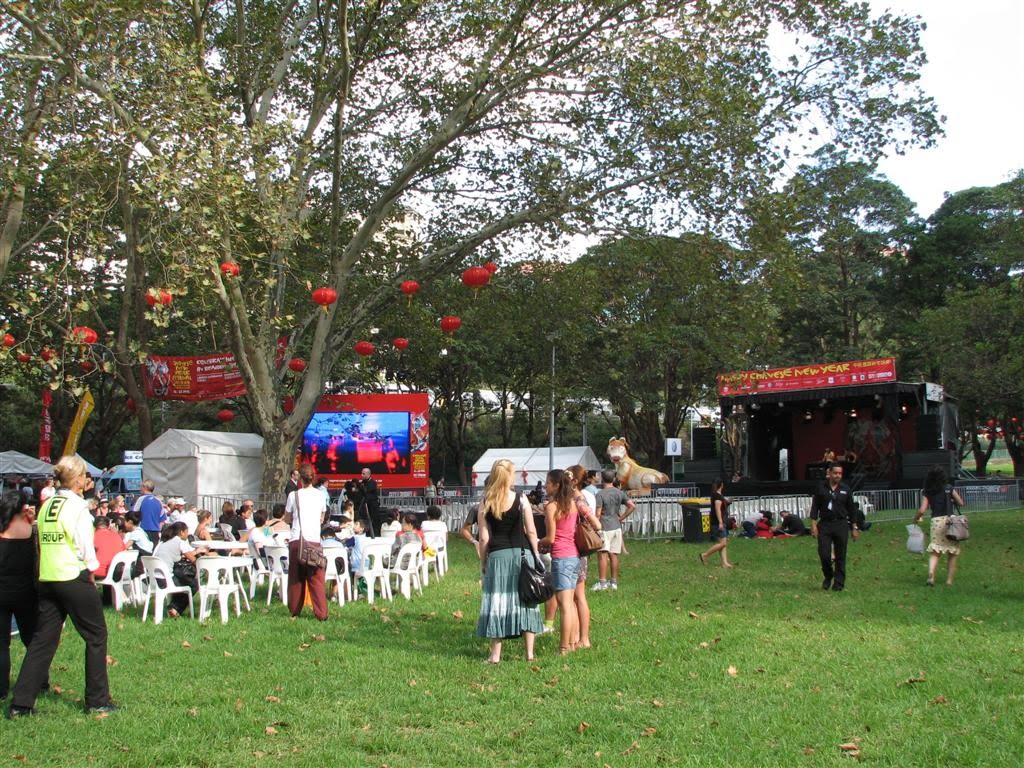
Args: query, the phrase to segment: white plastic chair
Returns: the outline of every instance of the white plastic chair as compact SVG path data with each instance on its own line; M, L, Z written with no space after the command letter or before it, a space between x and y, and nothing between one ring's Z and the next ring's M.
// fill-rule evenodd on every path
M274 589L277 585L283 605L287 605L288 563L288 547L272 546L268 546L264 548L270 571L267 599L267 606L271 604Z
M379 585L381 596L391 601L393 597L390 584L390 572L385 563L385 558L390 556L390 545L374 543L367 546L364 552L364 569L361 575L366 582L368 603L373 604L375 587Z
M352 601L352 584L349 572L348 547L325 547L323 551L327 561L325 577L325 582L335 581L337 585L337 598L339 606L345 605L346 600Z
M407 599L411 599L413 586L422 596L422 581L421 577L422 561L422 545L417 537L416 541L402 545L390 566L390 574L395 579L396 585L403 596Z
M148 579L148 590L143 607L142 621L146 622L151 598L154 605L154 622L158 625L163 619L165 601L169 595L178 594L187 594L188 600L190 617L195 617L191 587L174 585L171 568L160 558L151 556L142 556L142 562ZM164 581L164 586L160 587L160 580Z
M424 587L429 584L429 565L433 565L438 579L444 576L448 569L447 537L447 533L442 531L429 531L424 534L426 546L434 550L435 554L428 556L423 554L422 578Z
M202 557L197 560L200 604L199 621L205 621L210 615L210 602L214 597L218 601L222 623L228 623L230 597L234 595L236 617L240 615L240 608L242 585L235 581L235 568L218 557Z
M113 605L116 611L121 611L125 603L133 603L137 600L134 583L131 573L132 567L138 559L139 554L138 550L126 550L115 554L110 564L106 576L96 584L111 588Z
M265 582L269 584L272 577L271 571L263 557L259 553L258 548L251 538L247 543L248 550L253 563L249 573L250 584L249 597L255 600L255 594L257 586L261 583Z

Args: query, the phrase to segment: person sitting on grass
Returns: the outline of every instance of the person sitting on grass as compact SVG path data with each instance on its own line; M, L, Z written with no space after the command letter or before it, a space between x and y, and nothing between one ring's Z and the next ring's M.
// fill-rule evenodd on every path
M760 510L761 517L755 522L755 534L757 538L773 538L772 525L772 513L768 510Z
M809 531L799 516L789 511L783 510L780 514L780 523L777 527L773 529L773 534L777 537L792 537L810 535Z

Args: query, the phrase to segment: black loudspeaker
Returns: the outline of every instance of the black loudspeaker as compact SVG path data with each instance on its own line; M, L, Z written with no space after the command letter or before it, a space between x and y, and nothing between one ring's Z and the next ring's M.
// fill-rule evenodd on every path
M916 417L915 430L918 451L933 450L941 449L940 439L941 435L940 430L940 418L939 414L923 414Z
M717 436L717 432L715 428L702 427L704 428L694 428L693 433L693 460L699 460L712 459L716 457Z

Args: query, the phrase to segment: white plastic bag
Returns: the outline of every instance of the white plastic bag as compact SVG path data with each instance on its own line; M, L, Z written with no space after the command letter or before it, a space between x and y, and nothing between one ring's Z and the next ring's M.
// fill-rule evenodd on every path
M908 536L906 546L908 552L919 554L925 553L925 535L922 529L916 524L910 524L906 526Z

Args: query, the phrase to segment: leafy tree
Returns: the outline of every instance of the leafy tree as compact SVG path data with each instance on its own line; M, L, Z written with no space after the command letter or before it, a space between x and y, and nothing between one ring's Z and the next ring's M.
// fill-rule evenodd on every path
M456 271L475 250L509 251L520 237L554 244L565 231L703 219L713 225L728 224L743 197L772 184L787 136L810 134L808 116L829 127L831 141L872 159L891 144L927 140L938 131L933 105L915 86L922 57L918 22L886 14L873 19L866 4L835 0L685 2L520 0L507 5L444 0L139 3L126 0L0 0L0 51L5 127L1 157L16 182L4 194L0 280L10 252L52 272L55 256L35 246L35 231L18 223L29 204L27 180L59 171L49 147L74 147L88 176L110 180L122 221L90 253L123 265L122 296L135 304L155 276L195 304L195 317L225 330L247 386L251 418L266 440L265 489L279 488L324 383L350 364L351 345L394 300L397 285L405 276L428 280ZM281 408L289 374L275 365L278 337L288 335L287 358L300 352L310 361L291 414ZM119 349L142 351L151 340L129 319L118 323ZM770 55L768 32L774 27L792 36L795 54L781 66ZM343 298L324 314L308 304L308 289L320 284L333 286ZM241 278L225 278L217 264L239 263ZM67 213L55 208L40 214L66 226ZM138 389L129 369L120 370L130 396ZM63 325L70 328L80 310L68 304ZM135 365L129 353L117 365Z
M804 166L787 185L780 199L784 222L782 233L789 241L798 282L789 286L790 295L780 296L780 327L786 359L778 361L783 364L832 359L856 359L894 352L883 329L892 304L891 284L904 259L903 254L920 227L911 202L895 185L878 175L869 163L848 161L843 155L823 154L817 166Z
M772 311L764 284L751 278L751 264L742 253L713 238L691 235L680 238L619 239L594 248L571 267L588 310L587 320L597 329L577 372L595 396L609 400L635 450L659 464L663 457L664 436L678 436L689 408L714 397L715 375L743 364L749 350L761 346L770 332Z
M1024 309L1019 281L991 286L980 286L970 290L950 290L945 305L922 310L919 330L924 353L936 362L941 382L958 398L964 426L971 434L970 440L979 473L983 474L994 440L983 447L978 439L978 432L989 431L995 436L995 429L987 429L989 418L1003 425L1003 433L1018 477L1024 473L1024 447L1013 420L1024 416Z

